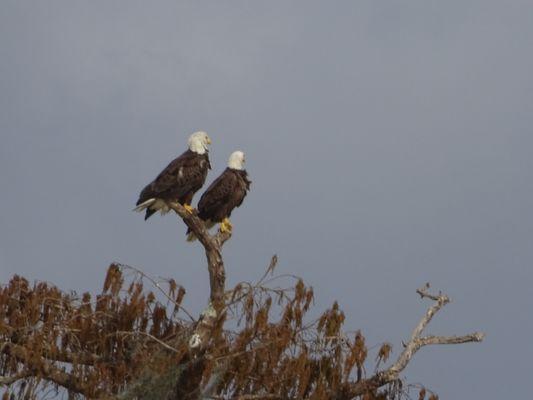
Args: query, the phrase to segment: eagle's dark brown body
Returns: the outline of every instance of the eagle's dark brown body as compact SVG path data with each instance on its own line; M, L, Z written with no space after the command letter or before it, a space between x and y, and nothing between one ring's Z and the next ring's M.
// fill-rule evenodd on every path
M137 202L137 206L151 199L160 199L166 201L176 201L182 204L190 204L194 195L203 185L206 179L208 171L211 168L208 153L199 154L188 149L182 154L171 162L157 177L141 191L139 198ZM145 221L149 217L158 210L148 207L146 208Z
M248 178L246 170L239 170L230 168L226 168L224 172L213 182L201 197L198 206L198 215L202 220L214 223L221 222L224 218L229 218L234 208L239 207L242 203L250 187L251 182Z

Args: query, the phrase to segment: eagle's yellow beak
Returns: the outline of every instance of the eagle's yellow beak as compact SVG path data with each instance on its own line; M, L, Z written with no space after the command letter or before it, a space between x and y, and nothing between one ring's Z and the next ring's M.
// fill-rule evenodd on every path
M210 145L211 144L211 140L210 137L207 137L206 141L208 145L209 144Z

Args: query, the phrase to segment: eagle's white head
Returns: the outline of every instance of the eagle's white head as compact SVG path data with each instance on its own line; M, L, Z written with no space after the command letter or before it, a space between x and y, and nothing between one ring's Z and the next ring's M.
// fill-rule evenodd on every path
M199 131L194 133L189 137L188 142L189 149L194 152L198 154L203 154L207 151L207 147L211 144L211 140L207 134L207 132Z
M241 170L243 169L245 161L245 156L243 152L241 151L234 151L230 156L228 162L228 167L232 169Z

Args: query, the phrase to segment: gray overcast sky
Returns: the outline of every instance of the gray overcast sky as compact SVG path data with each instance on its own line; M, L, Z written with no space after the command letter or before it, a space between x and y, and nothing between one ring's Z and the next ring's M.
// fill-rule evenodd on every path
M315 287L319 310L338 299L348 316L346 328L362 329L370 345L392 340L396 355L426 306L413 291L428 280L455 300L430 326L431 334L460 334L480 329L489 334L484 344L423 349L405 372L408 382L423 382L446 399L528 398L533 351L532 286L533 230L533 0L294 1L179 1L35 1L3 0L0 11L0 282L15 274L51 281L65 289L99 291L108 263L115 260L141 267L150 274L175 278L188 289L188 305L197 312L204 304L208 286L201 248L184 242L184 227L172 216L145 221L131 210L141 188L185 148L188 135L194 130L205 129L213 139L211 181L221 172L232 149L245 150L253 187L243 206L234 213L235 234L225 250L230 283L259 277L274 252L280 255L279 271L298 274Z

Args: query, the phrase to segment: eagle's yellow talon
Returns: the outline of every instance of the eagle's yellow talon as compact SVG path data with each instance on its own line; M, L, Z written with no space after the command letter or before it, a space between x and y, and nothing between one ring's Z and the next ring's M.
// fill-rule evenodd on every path
M228 218L224 218L220 226L220 232L223 233L231 233L232 231L232 225Z
M194 209L191 205L185 204L183 206L186 210L188 213L193 214Z

